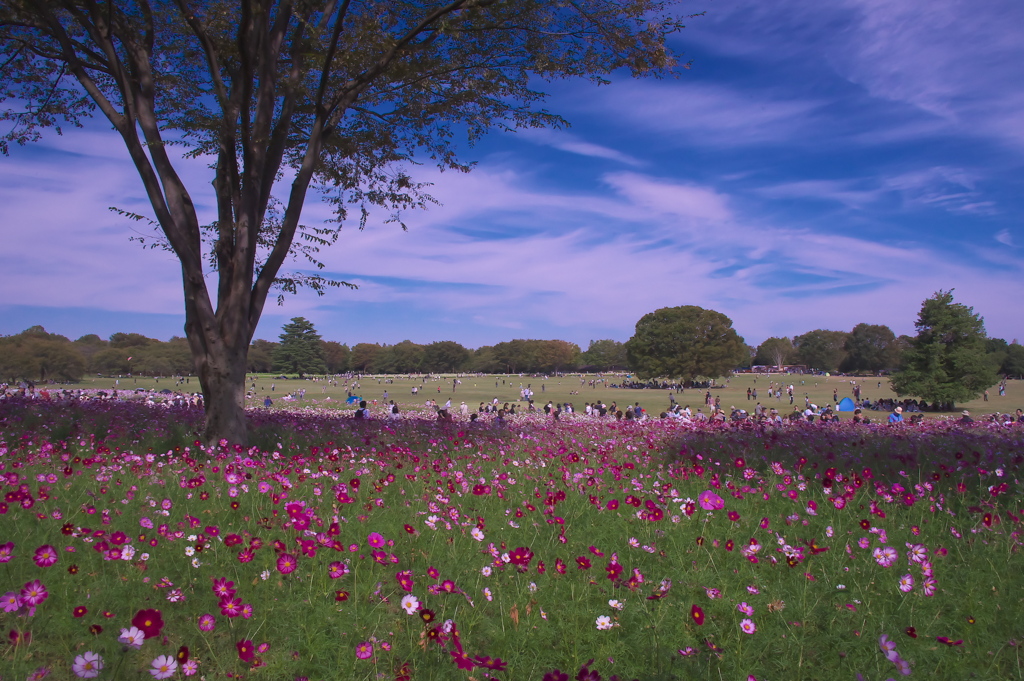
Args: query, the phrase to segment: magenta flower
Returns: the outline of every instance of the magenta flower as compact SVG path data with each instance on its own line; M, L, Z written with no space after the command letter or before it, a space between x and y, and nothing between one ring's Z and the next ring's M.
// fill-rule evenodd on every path
M374 548L379 548L385 545L385 541L383 536L377 532L373 532L368 535L367 540L370 546Z
M335 579L345 576L349 572L349 568L345 563L338 561L333 561L328 566L328 571L330 578Z
M356 657L359 659L369 659L373 653L373 643L366 641L356 645Z
M407 570L396 573L396 579L400 587L407 592L411 592L414 586L412 571Z
M222 615L231 618L239 616L242 612L242 605L240 597L230 599L226 598L221 600L219 604Z
M51 566L57 562L59 556L57 551L52 545L43 545L36 549L33 558L34 561L38 567L47 567Z
M10 561L13 557L14 543L10 541L0 545L0 563L5 563Z
M216 626L216 618L211 614L204 614L199 616L198 621L198 628L202 631L206 632L213 631Z
M297 558L291 554L285 553L278 557L276 565L278 571L282 574L286 575L292 573L297 567Z
M252 660L254 656L254 648L252 640L243 640L236 643L236 647L238 652L238 657L244 662L248 662Z
M23 605L36 606L40 604L46 600L49 594L45 586L38 580L34 580L26 583L20 593L20 598Z
M740 623L740 627L743 632L747 634L752 634L756 632L756 625L752 620L748 618L743 618Z
M233 581L230 581L225 578L215 578L213 581L213 591L216 596L221 599L230 598L234 596L236 592Z
M13 612L18 610L23 605L20 597L17 593L10 591L4 594L0 599L0 610L7 612Z
M534 556L534 554L529 548L523 547L518 547L509 553L509 562L516 566L527 567Z
M724 502L721 496L709 490L707 490L700 493L698 500L699 505L705 510L719 510L724 508Z

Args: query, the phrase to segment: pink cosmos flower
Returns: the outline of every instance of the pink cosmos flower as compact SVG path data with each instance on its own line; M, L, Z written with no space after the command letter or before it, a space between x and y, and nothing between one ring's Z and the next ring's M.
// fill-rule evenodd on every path
M18 594L12 591L8 591L0 599L0 610L7 612L13 612L18 610L22 605L22 601Z
M237 641L236 646L238 653L238 657L244 662L248 662L252 660L254 656L254 649L253 642L250 640Z
M369 659L373 653L373 643L366 641L356 645L356 657L359 659Z
M741 603L737 605L737 610L742 613L748 616L752 616L754 613L754 608L745 602L741 602Z
M73 672L80 678L95 678L103 668L103 658L98 654L92 651L88 651L76 657L72 665Z
M234 582L224 578L215 578L213 581L213 591L216 596L221 599L230 598L234 596L236 592L234 586Z
M899 590L905 593L910 592L913 588L915 583L913 578L911 574L906 574L900 578L899 583Z
M38 580L34 580L26 583L20 593L20 598L23 605L33 606L37 606L46 600L49 594L45 586Z
M58 559L58 552L52 545L44 545L37 548L34 554L33 559L38 567L49 567L56 563Z
M755 624L752 620L748 618L743 618L740 623L740 627L743 632L747 634L751 634L755 633L757 629Z
M385 541L383 536L376 532L372 532L367 536L367 541L370 546L374 548L379 548L385 545Z
M10 561L13 557L14 543L10 541L0 545L0 563L5 563Z
M240 597L235 598L231 599L226 598L221 600L219 604L222 615L230 618L240 616L242 605Z
M156 679L167 679L174 675L178 668L178 664L174 657L167 655L161 655L152 661L152 667L149 671L152 676Z
M707 510L719 510L724 508L724 502L721 496L709 490L701 492L698 498L698 502L702 509Z
M199 616L198 621L198 628L202 631L206 632L213 631L216 626L216 618L211 614L204 614Z
M337 579L349 573L349 568L345 563L338 561L333 561L328 566L328 573L331 579Z
M182 671L185 676L191 676L197 673L198 669L198 661L191 659L182 665Z
M278 557L276 565L278 571L282 574L286 575L292 573L297 567L297 560L295 556L291 554L285 553Z

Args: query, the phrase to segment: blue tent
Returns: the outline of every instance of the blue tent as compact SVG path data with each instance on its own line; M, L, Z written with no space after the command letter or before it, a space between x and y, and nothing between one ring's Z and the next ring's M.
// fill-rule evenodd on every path
M353 396L355 395L348 397L346 401L349 404L358 404L361 400L362 399L358 396Z
M845 397L838 403L837 410L841 412L851 412L855 410L855 405L853 401L849 397Z

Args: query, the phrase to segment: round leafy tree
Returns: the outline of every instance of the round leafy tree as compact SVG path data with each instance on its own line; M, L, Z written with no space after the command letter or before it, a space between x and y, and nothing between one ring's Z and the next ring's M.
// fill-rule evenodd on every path
M732 327L732 321L725 314L695 306L681 306L661 309L644 316L637 322L634 335L626 344L628 364L641 378L667 377L691 380L698 377L713 378L727 374L747 358L748 351L744 341Z
M903 355L902 369L892 376L891 386L898 396L916 396L930 402L937 402L951 410L955 403L975 399L999 380L986 354L986 335L983 318L973 313L973 308L953 302L952 290L937 292L923 303L915 326L918 332Z

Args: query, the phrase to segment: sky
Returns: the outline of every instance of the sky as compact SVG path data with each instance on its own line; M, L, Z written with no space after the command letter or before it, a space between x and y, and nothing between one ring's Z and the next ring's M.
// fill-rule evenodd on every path
M921 302L937 291L954 289L954 298L983 316L989 336L1024 340L1024 3L1015 0L832 0L690 0L679 7L686 13L701 12L671 43L692 65L676 78L636 80L618 76L606 87L578 81L543 84L547 109L564 117L572 127L493 134L461 154L475 165L471 173L440 172L427 164L413 168L414 179L428 182L439 205L406 214L407 232L375 215L364 230L346 225L336 246L321 253L327 274L359 285L357 290L331 289L323 298L307 293L268 303L255 337L275 340L290 317L311 319L323 338L351 344L454 340L472 348L517 338L564 339L586 348L591 339L628 340L641 316L665 306L696 305L724 313L749 344L817 329L850 330L858 323L885 324L898 334L912 334ZM180 269L170 254L132 242L147 229L108 210L112 206L147 214L142 187L117 136L99 122L13 150L0 164L0 334L12 334L37 324L72 338L134 331L165 340L184 331ZM197 202L210 200L210 172L196 160L183 173ZM301 221L312 226L330 218L330 208L311 195Z

